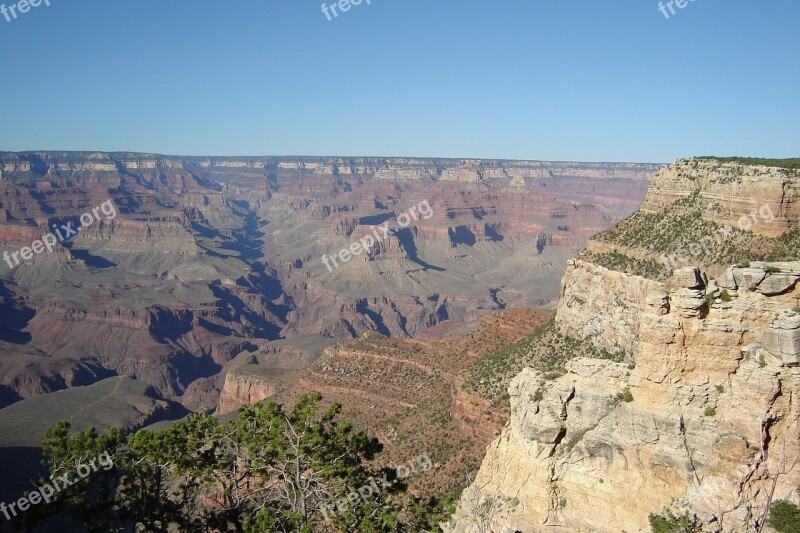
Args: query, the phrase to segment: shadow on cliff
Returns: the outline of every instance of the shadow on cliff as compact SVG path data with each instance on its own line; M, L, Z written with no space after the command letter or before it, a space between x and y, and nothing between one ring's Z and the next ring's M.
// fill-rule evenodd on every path
M392 213L385 213L376 215L361 217L359 220L359 225L370 226L376 226L380 225L389 220L392 220L396 216Z
M29 343L32 339L31 334L23 331L36 314L34 310L27 307L5 286L4 282L0 281L0 324L2 324L2 328L0 328L0 341L4 341L16 344L24 344Z
M463 244L471 247L475 245L476 241L475 235L467 228L463 226L459 226L454 228L449 228L448 232L451 242L455 245Z
M75 248L69 247L71 254L77 259L85 262L87 266L94 268L100 269L113 268L117 266L117 264L108 260L108 259L98 256L92 255L89 251Z
M394 232L394 235L401 243L405 249L411 261L415 262L424 268L439 272L443 272L447 269L433 265L432 265L421 259L418 255L418 251L411 230L407 228Z

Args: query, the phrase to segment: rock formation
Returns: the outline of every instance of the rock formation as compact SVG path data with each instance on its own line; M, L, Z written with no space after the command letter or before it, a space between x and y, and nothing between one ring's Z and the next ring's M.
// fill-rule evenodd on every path
M111 199L119 212L115 219L102 219L72 238L14 268L0 261L0 405L115 375L132 376L153 386L163 398L178 400L191 409L216 406L222 374L237 356L251 354L275 339L311 334L347 340L373 330L394 337L409 337L439 323L471 321L504 308L553 306L564 262L591 236L637 208L658 165L381 158L172 157L153 154L82 152L4 152L0 154L0 251L14 252L30 245L55 225L76 223L81 215ZM427 198L434 213L376 245L373 252L329 272L320 258L337 253L385 222L397 227L396 216ZM537 276L524 275L520 265L537 268Z
M510 385L512 416L502 434L491 444L477 477L461 497L458 511L447 529L454 532L648 532L648 515L670 509L677 515L694 515L705 532L755 532L764 519L768 502L786 498L797 503L800 469L800 293L796 287L800 272L800 262L757 262L726 268L715 278L697 267L677 268L662 282L614 270L582 260L570 261L563 283L556 323L564 335L593 342L599 348L624 355L623 362L579 357L568 362L566 374L552 381L531 368L520 373ZM751 192L781 213L776 226L793 232L800 218L790 203L783 204L786 176L780 169L734 168L727 189L699 163L683 162L668 169L654 180L643 209L665 209L691 182L697 195L714 195L720 205L728 205L733 217L749 208ZM770 184L756 192L735 186L743 180Z

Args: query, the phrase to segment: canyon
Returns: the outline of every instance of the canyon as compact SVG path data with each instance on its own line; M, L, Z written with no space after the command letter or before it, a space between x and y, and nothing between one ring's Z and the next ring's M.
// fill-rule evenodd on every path
M800 482L800 185L800 171L704 158L680 160L668 166L648 165L350 158L177 158L139 154L1 154L2 248L17 248L111 196L120 213L0 278L2 418L17 430L0 444L27 460L45 427L67 412L77 428L122 426L128 432L201 411L229 417L240 406L269 400L288 405L310 390L321 391L325 404L340 402L344 418L376 435L384 445L379 465L389 466L429 452L434 469L410 481L408 491L416 497L459 496L446 532L647 532L652 516L689 516L704 533L756 532L773 500L797 501ZM388 222L394 232L366 252L333 270L321 261ZM721 231L726 235L693 252L687 265L671 265L662 259ZM425 200L433 214L406 226L395 218ZM743 229L736 222L767 206L771 220Z
M112 220L101 220L48 253L39 254L14 269L0 268L0 406L67 388L92 385L119 375L143 381L158 398L182 405L187 411L216 410L229 367L242 358L265 362L277 371L306 366L335 340L355 339L369 331L399 340L472 323L506 308L553 308L558 298L558 283L568 259L583 247L588 238L633 212L643 200L648 181L660 165L389 158L285 157L178 157L133 153L71 152L1 152L0 157L0 249L13 251L29 245L55 224L77 223L79 216L111 198L119 214ZM321 260L386 222L396 231L365 254L329 273ZM398 227L396 216L425 199L430 203L434 215L404 228Z

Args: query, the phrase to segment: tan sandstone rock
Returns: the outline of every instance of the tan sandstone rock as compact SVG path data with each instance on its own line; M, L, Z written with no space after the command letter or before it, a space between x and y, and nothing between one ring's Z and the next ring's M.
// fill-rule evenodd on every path
M511 532L649 532L648 516L672 505L679 514L686 508L699 516L705 532L754 533L777 472L775 499L789 498L797 503L796 487L800 484L800 464L788 469L800 455L800 368L794 366L800 345L800 316L789 310L798 304L796 290L772 296L752 291L739 291L730 302L712 305L706 314L689 313L704 294L698 289L669 287L579 261L569 266L556 322L562 332L588 339L601 346L622 345L635 355L635 368L606 360L578 359L567 363L567 374L550 382L534 369L526 369L513 380L509 390L513 412L509 424L489 449L476 479L464 493L447 531L469 533L477 531ZM698 275L687 275L680 284L697 284ZM751 283L754 277L742 276L743 283Z

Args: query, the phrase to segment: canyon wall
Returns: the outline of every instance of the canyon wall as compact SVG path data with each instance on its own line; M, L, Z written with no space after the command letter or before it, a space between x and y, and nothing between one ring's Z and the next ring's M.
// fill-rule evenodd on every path
M461 498L448 532L649 532L648 516L671 509L677 517L689 512L704 532L756 532L765 519L768 502L786 499L798 504L800 475L800 261L756 262L730 266L715 277L695 267L676 268L666 280L658 281L574 259L565 273L555 324L568 337L587 340L617 357L609 359L574 358L566 363L566 373L552 380L530 367L518 375L508 388L512 411L510 422L489 448L479 472ZM797 177L788 177L779 169L740 169L733 174L743 179L722 188L703 172L696 174L690 162L676 167L693 169L688 177L672 166L654 180L643 209L663 210L692 185L694 191L729 207L728 222L761 201L773 206L779 216L776 226L792 232L800 219L787 191L796 187ZM770 184L756 192L739 188L740 181Z
M591 236L637 208L658 165L388 158L242 157L180 157L122 152L0 152L0 252L11 254L0 262L0 407L24 398L117 375L131 376L153 386L163 398L178 400L191 409L216 405L222 374L238 356L254 353L275 339L316 335L345 340L373 330L392 337L410 337L446 322L469 322L505 308L554 306L565 261ZM109 201L115 206L115 217L104 216L51 250L13 264L14 256L56 226L80 224L80 216ZM327 269L321 258L334 256L388 221L394 234L352 260ZM397 218L426 199L431 211L402 229ZM523 266L536 269L536 276L523 275Z
M704 159L682 159L661 170L652 182L640 211L647 213L659 212L679 200L694 196L702 208L702 217L720 224L736 226L740 218L767 206L775 216L776 220L766 224L755 224L750 228L755 233L770 236L780 235L792 228L795 221L800 220L800 182L796 179L797 171L787 169L743 164L733 162L721 164L714 160Z

